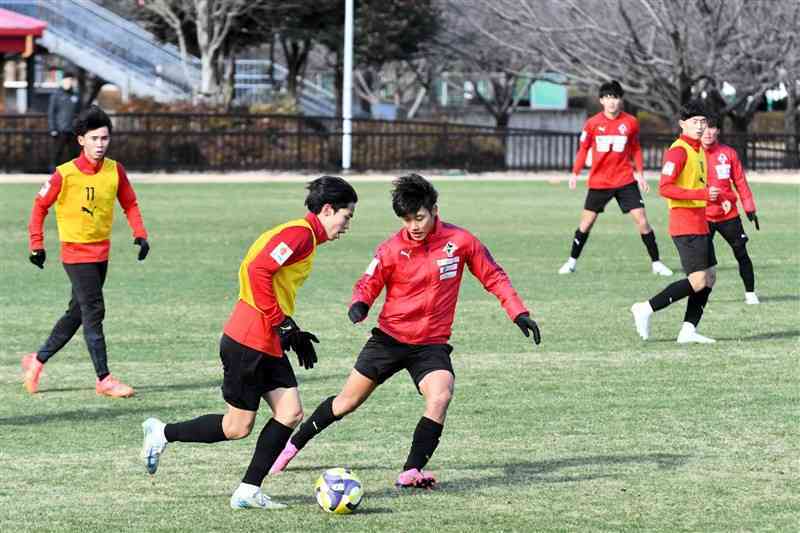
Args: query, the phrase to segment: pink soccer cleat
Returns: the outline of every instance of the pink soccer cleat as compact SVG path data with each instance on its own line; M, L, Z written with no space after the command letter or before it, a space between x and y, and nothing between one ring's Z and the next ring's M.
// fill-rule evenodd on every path
M269 475L281 473L287 466L292 459L296 456L299 451L297 447L289 440L284 448L273 464L269 471Z
M433 489L436 483L435 477L430 473L419 470L414 467L399 474L395 486L399 488L414 488Z
M102 380L96 379L96 395L107 396L115 398L126 398L134 395L134 389L128 385L119 381L110 374Z
M23 372L23 384L26 390L31 394L35 394L38 390L39 382L44 364L39 361L36 356L36 351L23 357L21 361L21 365Z

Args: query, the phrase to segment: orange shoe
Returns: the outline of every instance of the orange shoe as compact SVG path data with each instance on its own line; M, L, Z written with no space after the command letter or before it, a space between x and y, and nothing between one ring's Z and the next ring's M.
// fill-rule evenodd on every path
M39 382L44 365L36 357L36 351L23 357L21 361L21 365L23 372L23 384L26 390L31 394L35 394L38 390Z
M102 380L96 379L96 394L117 398L126 398L134 395L134 389L128 385L119 381L110 374Z

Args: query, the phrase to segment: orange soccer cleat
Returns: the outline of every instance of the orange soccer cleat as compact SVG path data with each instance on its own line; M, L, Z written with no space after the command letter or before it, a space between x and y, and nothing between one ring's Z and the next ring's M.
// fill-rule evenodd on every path
M96 391L97 395L103 395L115 398L126 398L134 395L134 389L130 386L119 381L110 374L102 380L96 380Z
M44 364L37 359L35 351L23 357L21 361L21 365L23 372L23 384L25 388L31 395L38 391L39 383Z

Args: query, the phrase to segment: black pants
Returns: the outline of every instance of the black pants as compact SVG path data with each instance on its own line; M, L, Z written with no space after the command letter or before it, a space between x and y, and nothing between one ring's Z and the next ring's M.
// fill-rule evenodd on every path
M105 312L102 288L106 277L108 261L93 263L63 264L64 268L70 280L72 287L71 299L67 310L55 325L50 335L36 355L41 362L46 362L62 348L74 335L80 326L83 326L84 338L98 377L108 374L106 345L102 324Z
M51 165L51 171L54 171L56 167L78 156L80 147L74 134L69 132L59 132L54 141Z

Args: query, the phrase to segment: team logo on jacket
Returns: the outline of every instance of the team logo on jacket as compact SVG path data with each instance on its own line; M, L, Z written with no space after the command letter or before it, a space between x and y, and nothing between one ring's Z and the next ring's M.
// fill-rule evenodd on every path
M282 242L274 248L270 254L277 264L282 265L285 263L288 258L292 255L293 251L285 242Z
M446 253L448 257L453 257L454 252L458 249L457 245L451 241L448 241L447 243L442 250Z
M720 154L718 157L718 161L719 163L724 164L726 163L728 158L727 157L724 153L720 153Z
M618 126L618 130L620 134L625 135L627 131L627 128L625 124L621 124Z

